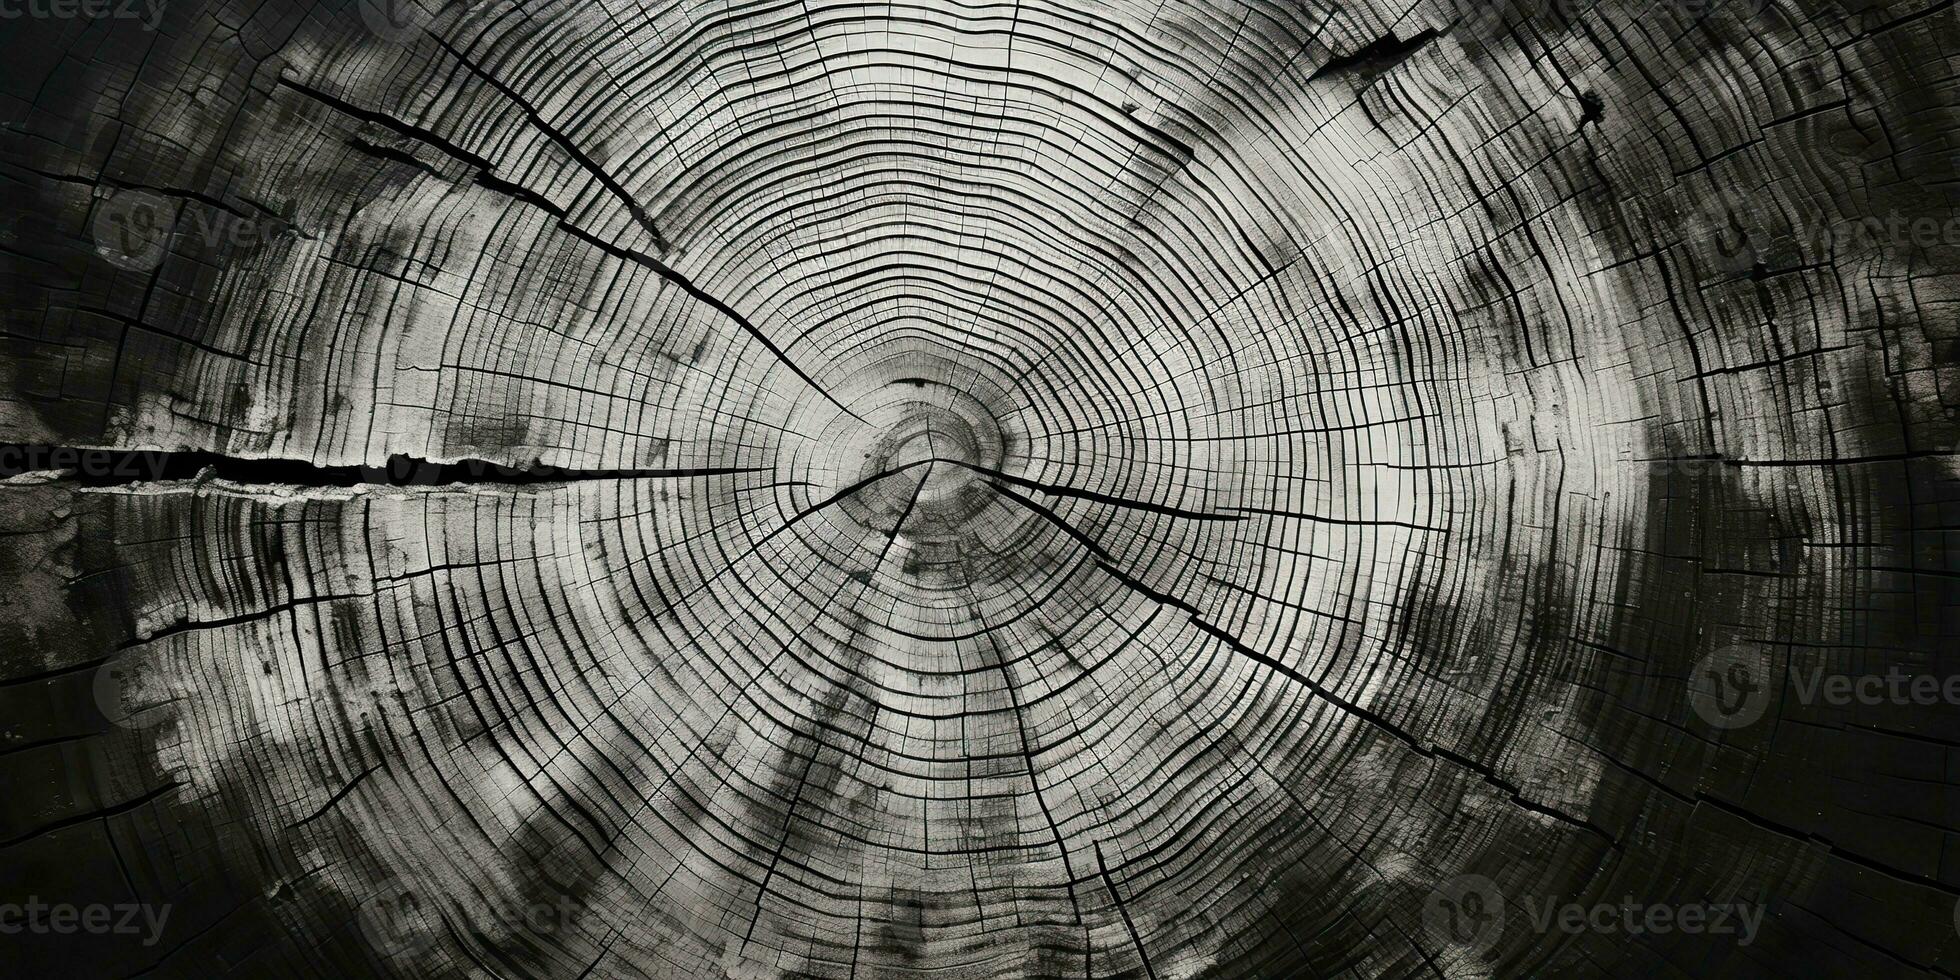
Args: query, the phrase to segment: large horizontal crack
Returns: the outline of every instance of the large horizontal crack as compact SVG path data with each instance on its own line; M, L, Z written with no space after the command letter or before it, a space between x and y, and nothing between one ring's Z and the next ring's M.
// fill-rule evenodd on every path
M445 462L398 454L379 465L322 465L302 460L243 457L203 451L162 451L0 443L0 479L35 473L57 474L62 480L88 486L124 486L198 479L221 479L235 484L310 487L490 485L552 484L584 481L708 477L761 472L764 468L565 468L536 463L516 467L472 457Z

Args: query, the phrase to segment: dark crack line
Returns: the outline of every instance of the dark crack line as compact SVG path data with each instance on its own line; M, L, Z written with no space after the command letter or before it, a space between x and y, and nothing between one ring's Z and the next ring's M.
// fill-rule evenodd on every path
M1034 796L1051 832L1065 873L1067 893L1077 921L1086 927L1087 920L1083 915L1076 887L1078 880L1063 836L1042 791L1035 751L1027 732L1024 710L1019 699L1019 687L1006 660L992 637L992 628L977 605L972 607L988 638L984 648L993 654L993 664L1001 673L1005 692L1008 696L1022 751L1021 757Z
M474 75L516 105L537 130L543 134L604 186L629 212L636 222L651 238L658 252L667 253L672 249L649 213L630 191L550 122L520 93L479 66L463 53L441 38L431 34L431 39ZM692 296L733 320L810 386L841 410L859 421L864 422L820 385L746 317L657 258L626 248L601 244L602 249L634 257ZM581 234L582 238L600 245L597 236ZM561 212L561 224L568 228L574 227L565 222Z
M1196 606L1177 597L1156 590L1105 561L1097 561L1098 565L1126 586L1155 601L1187 613L1194 626L1223 643L1230 649L1301 685L1320 698L1404 744L1421 756L1450 762L1477 775L1486 783L1504 792L1513 803L1528 811L1543 815L1599 836L1615 851L1622 849L1618 840L1602 828L1590 822L1523 797L1521 788L1482 763L1440 746L1425 747L1414 737L1384 717L1343 698L1298 670L1243 642L1230 632L1207 621Z
M1316 81L1329 76L1344 73L1352 73L1371 78L1398 66L1440 35L1435 29L1425 29L1405 40L1399 39L1391 32L1347 55L1334 57L1324 63L1309 76L1309 81Z
M1101 846L1101 841L1093 841L1093 848L1099 871L1105 885L1111 896L1137 951L1150 980L1156 980L1156 975L1150 961L1137 929L1122 896L1118 890L1108 869Z
M1672 787L1654 776L1603 751L1600 756L1618 771L1682 805L1694 809L1704 804L1745 822L1760 831L1821 848L1831 856L1874 872L1937 891L1944 895L1960 897L1960 888L1852 851L1819 834L1774 821L1742 806L1702 792L1686 793Z
M930 480L932 472L932 461L928 460L926 472L915 485L906 505L898 520L886 535L886 540L873 570L882 569L902 529L912 515L926 483Z
M1108 559L1112 557L1093 537L1075 527L1046 506L1036 501L1016 493L1002 481L988 480L989 485L1006 498L1017 503L1051 523L1087 548L1099 558Z
M786 850L790 843L796 810L807 785L809 776L822 752L821 742L813 745L810 757L805 763L800 774L795 792L785 811L781 835L764 876L758 887L751 920L745 933L741 949L745 953L759 922L767 896L769 886Z
M317 810L308 816L288 825L284 828L289 831L305 825L325 815L376 771L382 768L383 763L378 762L356 776L330 798Z
M559 227L573 236L617 258L646 267L693 298L716 311L733 322L771 353L774 358L789 368L798 378L845 414L862 423L869 423L845 405L791 358L789 354L744 315L656 257L608 241L569 222L564 211L553 206L546 210L559 216ZM549 203L532 195L528 200L532 204Z
M825 499L798 512L787 522L757 544L765 543L777 534L813 514L836 504L878 482L922 465L929 465L936 461L932 459L922 459L887 470L882 471L862 479L837 491Z
M278 83L344 114L379 126L432 147L473 168L487 171L495 168L489 160L465 148L430 130L408 123L382 112L367 109L282 75Z
M1448 535L1449 528L1426 525L1392 518L1337 518L1297 511L1271 508L1247 507L1233 507L1229 509L1242 513L1282 518L1335 526L1372 527L1400 527L1404 529Z
M133 811L184 785L181 781L174 780L130 800L76 815L55 820L0 843L0 849L10 848L37 837L71 827L109 818Z
M59 474L62 480L86 486L132 486L158 482L220 479L234 484L331 488L374 486L544 485L603 480L706 478L768 472L760 467L638 468L562 468L539 463L519 467L470 458L445 463L396 453L381 465L325 465L285 458L249 458L205 451L161 451L0 443L0 479L35 473Z
M676 601L676 605L684 605L754 555L764 546L805 519L838 503L880 481L921 465L926 465L934 461L928 459L915 461L865 478L839 490L823 500L804 508L743 550L741 554L724 564L713 574L702 580Z
M233 616L206 620L179 619L160 628L146 632L140 631L115 647L119 651L125 651L181 634L199 631L221 629L276 617L283 614L338 600L368 598L367 593L326 594L301 596L285 602Z
M442 38L429 34L432 40L476 77L490 86L518 107L535 129L544 135L621 202L637 223L652 239L660 252L670 251L670 246L643 205L614 177L574 143L569 137L549 122L522 94L484 70L472 60Z
M474 183L536 207L554 216L560 229L619 259L643 266L737 324L810 387L852 418L865 422L818 383L746 317L655 256L608 241L571 223L568 211L536 192L494 176L496 164L432 131L402 121L387 114L362 107L284 77L280 83L351 117L378 125L438 150L476 170ZM666 245L636 201L558 133L539 122L539 128L569 152L625 203L664 252ZM419 161L407 161L426 171L427 167ZM513 97L517 104L529 111L528 105ZM485 78L494 88L499 83Z
M1007 473L1003 471L955 459L945 459L944 461L1004 481L1052 495L1085 499L1114 506L1199 521L1236 522L1246 520L1245 516L1220 514L1190 510L1166 504L1135 500L1098 492L1065 486L1048 484Z

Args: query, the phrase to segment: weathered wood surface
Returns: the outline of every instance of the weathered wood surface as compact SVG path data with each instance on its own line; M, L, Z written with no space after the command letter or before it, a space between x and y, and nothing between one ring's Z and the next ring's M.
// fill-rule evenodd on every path
M1960 711L1950 704L1831 707L1777 692L1756 724L1719 729L1694 708L1695 665L1742 647L1783 668L1959 673L1960 414L1955 116L1960 17L1951 0L1341 4L1308 2L444 3L393 11L348 2L171 0L158 19L25 17L2 24L5 325L0 440L158 452L113 471L30 472L0 486L0 863L8 890L53 901L169 904L161 940L21 934L0 944L0 966L92 976L1074 976L1891 975L1958 971ZM1529 901L1758 904L1758 936L1534 930L1520 906ZM1455 938L1424 917L1463 874L1487 877L1510 902L1500 932Z

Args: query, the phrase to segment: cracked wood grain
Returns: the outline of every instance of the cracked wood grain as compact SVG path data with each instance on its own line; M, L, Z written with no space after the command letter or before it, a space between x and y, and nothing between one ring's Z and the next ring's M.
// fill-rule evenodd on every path
M0 20L0 170L13 202L0 233L0 781L0 974L137 977L1069 977L1952 976L1960 973L1960 870L1951 853L1960 729L1960 474L1960 9L1950 0L854 3L180 0L133 17L93 4ZM146 930L57 925L92 906L130 909Z

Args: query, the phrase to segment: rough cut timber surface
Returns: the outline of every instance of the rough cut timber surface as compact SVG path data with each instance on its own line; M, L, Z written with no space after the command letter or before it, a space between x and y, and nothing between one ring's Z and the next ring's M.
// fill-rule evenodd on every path
M1747 649L1781 672L1960 674L1960 99L1960 12L1951 0L1578 0L1556 3L1275 0L578 0L174 0L127 15L24 16L0 22L1 456L0 717L0 899L168 906L157 940L23 930L0 939L0 975L641 977L1951 976L1960 970L1960 709L1953 704L1829 704L1777 686L1756 723L1726 729L1698 711L1696 666ZM1544 928L1530 903L1754 906L1755 935ZM1504 898L1492 931L1436 929L1434 897L1484 879ZM63 450L132 450L112 467Z

